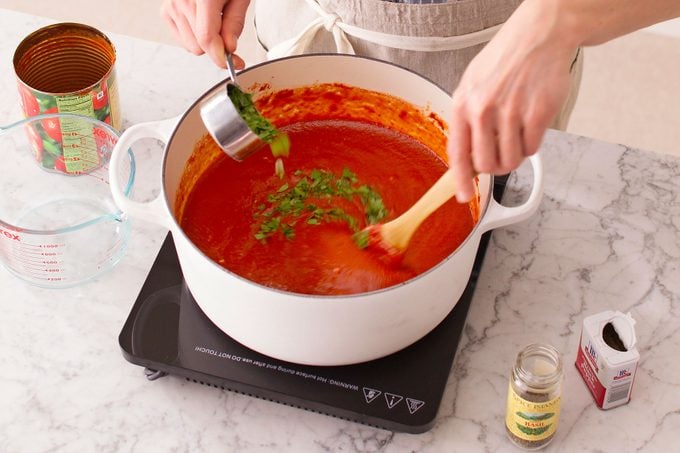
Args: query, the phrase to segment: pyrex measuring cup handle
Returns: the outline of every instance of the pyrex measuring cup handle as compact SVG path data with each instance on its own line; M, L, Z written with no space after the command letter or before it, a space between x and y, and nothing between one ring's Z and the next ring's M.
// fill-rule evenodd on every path
M533 169L533 184L531 192L528 198L522 205L514 207L506 207L498 203L491 196L487 210L480 225L481 233L486 231L522 221L528 218L538 209L543 195L544 173L540 152L528 157Z
M133 201L126 196L117 176L122 169L123 161L128 157L128 150L134 142L147 138L154 138L167 143L180 117L176 117L161 121L142 123L132 126L125 131L118 140L112 152L109 168L109 178L112 195L115 203L122 211L130 216L156 223L169 229L169 220L171 216L166 210L161 190L154 199L146 202ZM162 188L162 175L159 171L158 185Z

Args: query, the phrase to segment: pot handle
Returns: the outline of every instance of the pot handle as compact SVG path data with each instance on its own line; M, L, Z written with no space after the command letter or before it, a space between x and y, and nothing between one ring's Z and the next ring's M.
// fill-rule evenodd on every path
M128 155L128 151L134 155L130 147L133 143L141 139L150 138L155 138L167 144L174 129L181 117L176 117L160 121L142 123L129 127L120 137L113 148L109 166L109 180L113 199L117 206L126 214L130 216L150 221L170 229L169 216L166 212L161 190L153 200L143 202L134 201L126 196L117 176L122 169L123 161ZM162 181L160 176L158 183L162 188Z
M489 205L486 212L483 217L480 227L482 233L497 228L522 221L530 217L537 209L541 201L543 193L544 173L542 159L539 152L529 157L533 170L533 185L532 190L526 202L519 206L513 207L506 207L496 202L494 198L490 197Z

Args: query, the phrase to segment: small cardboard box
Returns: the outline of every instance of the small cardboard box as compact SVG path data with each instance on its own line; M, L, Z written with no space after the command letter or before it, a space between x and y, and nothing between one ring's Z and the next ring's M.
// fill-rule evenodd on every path
M635 322L629 314L624 314L618 311L607 311L584 318L579 349L575 365L589 388L598 406L603 409L608 409L625 404L630 400L632 388L639 359L639 353L635 347L636 339L634 327Z

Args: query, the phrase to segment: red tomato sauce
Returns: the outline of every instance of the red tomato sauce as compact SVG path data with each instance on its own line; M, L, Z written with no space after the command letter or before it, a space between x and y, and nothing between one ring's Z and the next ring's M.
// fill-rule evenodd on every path
M202 171L183 200L180 224L190 239L210 258L232 272L263 285L297 293L330 295L359 293L387 287L403 282L431 268L453 252L466 238L475 224L475 207L451 200L425 220L413 237L399 267L390 266L353 242L351 229L343 221L311 225L301 221L295 225L295 236L290 239L278 233L263 242L254 238L259 226L255 220L258 206L285 183L293 185L300 179L294 172L321 169L340 175L345 168L354 173L361 183L369 185L381 195L389 214L383 223L401 214L423 195L447 168L447 164L429 148L407 134L374 123L347 119L307 119L280 128L288 134L291 142L290 156L285 159L286 177L282 180L274 175L274 159L266 146L243 162L233 161L222 153ZM334 199L325 201L329 206L336 205L360 220L359 229L366 226L361 205L352 201ZM195 155L215 155L216 144L207 137L196 145Z

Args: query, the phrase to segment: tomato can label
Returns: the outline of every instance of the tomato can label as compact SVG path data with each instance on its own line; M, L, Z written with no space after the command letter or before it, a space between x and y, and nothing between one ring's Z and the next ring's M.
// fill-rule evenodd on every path
M634 328L635 322L631 316L617 311L608 311L584 318L579 348L575 365L592 394L597 405L603 409L610 409L627 403L631 399L632 388L639 359L639 353L635 347L636 339Z
M83 24L62 23L48 26L31 33L18 46L14 56L14 64L23 115L29 117L44 114L66 113L87 116L108 124L118 131L121 127L121 120L115 66L115 50L109 39L99 30ZM54 116L43 120L28 132L37 160L45 168L72 174L86 173L102 165L101 154L93 144L97 142L94 128L71 118Z

